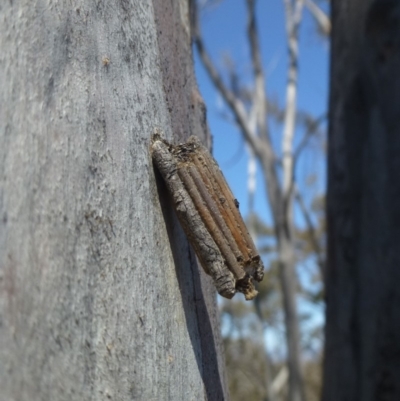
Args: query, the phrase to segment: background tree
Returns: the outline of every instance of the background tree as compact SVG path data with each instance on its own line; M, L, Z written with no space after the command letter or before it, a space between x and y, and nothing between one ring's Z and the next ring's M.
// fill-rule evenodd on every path
M359 401L400 400L400 325L400 246L400 177L400 2L394 1L333 0L332 5L332 47L329 142L329 166L327 208L328 232L328 264L326 277L327 315L323 401L361 400Z
M155 127L161 128L169 140L180 141L195 133L205 142L209 141L203 105L196 86L191 58L188 4L184 0L169 2L163 0L89 1L50 2L42 0L1 2L0 9L0 386L0 400L168 400L227 399L214 289L200 269L173 212L164 186L154 173L149 152L150 137Z
M273 289L269 288L271 282L280 283L281 293L278 300L283 307L283 314L288 356L287 365L289 372L288 398L290 401L305 400L301 356L301 337L296 297L299 287L297 268L302 260L312 253L316 258L319 269L319 279L322 279L324 264L324 251L323 218L319 219L304 202L302 189L295 180L298 169L298 161L311 139L321 135L321 126L326 116L314 116L299 109L297 104L300 55L299 50L299 31L303 16L304 5L310 10L322 33L327 34L330 29L330 22L324 11L314 2L299 0L284 0L288 59L286 92L283 106L267 95L265 69L262 63L259 34L256 15L256 0L247 0L247 40L250 51L251 77L241 77L231 59L226 62L226 70L221 72L217 69L206 48L200 26L198 12L194 16L194 43L202 63L210 78L229 109L229 117L239 129L251 151L260 166L265 180L266 198L272 217L272 227L263 226L255 216L250 215L250 225L255 234L263 233L269 237L268 248L268 256L269 266L266 278L260 287L260 294L255 301L255 312L263 328L260 332L260 339L264 336L270 319L275 315L267 311L271 298L271 293L276 293L276 285ZM266 354L265 386L268 399L275 400L274 391L274 378L287 376L286 366L281 366L282 374L271 366L271 359ZM222 312L232 322L238 323L237 317L249 316L241 309L237 310L226 304ZM295 216L295 206L303 215L306 229L298 227ZM321 301L321 290L317 297ZM236 332L239 326L234 324ZM203 4L208 2L197 2Z

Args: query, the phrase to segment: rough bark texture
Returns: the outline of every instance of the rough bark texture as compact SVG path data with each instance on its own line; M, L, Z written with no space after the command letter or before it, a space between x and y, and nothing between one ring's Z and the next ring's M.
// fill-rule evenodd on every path
M400 3L396 1L335 0L333 4L333 23L329 146L328 207L328 266L326 278L327 302L326 351L324 373L325 379L323 401L396 401L400 398L400 178Z
M172 198L179 219L206 273L213 277L214 283L219 294L229 299L233 297L237 291L242 292L247 300L253 299L258 294L253 284L253 279L260 282L263 278L263 264L238 209L237 201L234 197L224 177L217 164L208 151L195 136L190 137L188 142L173 146L156 134L152 144L152 157L166 184Z
M191 134L199 136L205 144L208 140L204 108L194 80L186 1L143 0L50 2L45 0L1 1L0 8L0 366L0 400L217 400L227 399L214 290L211 279L198 268L194 255L176 219L164 185L153 168L149 151L150 137L155 127L160 127L171 142L183 141Z
M198 257L206 271L213 278L216 288L220 294L228 298L232 298L235 293L235 279L232 273L227 269L223 256L213 238L207 230L196 208L190 195L179 178L177 171L178 170L176 162L173 156L169 151L167 145L158 139L152 146L153 158L158 168L164 179L176 208L177 215L183 228L191 241Z

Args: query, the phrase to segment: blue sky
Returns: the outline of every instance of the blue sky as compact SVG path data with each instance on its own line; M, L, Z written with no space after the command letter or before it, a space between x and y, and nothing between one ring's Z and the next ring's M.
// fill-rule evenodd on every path
M213 151L216 158L241 206L241 210L245 215L248 210L246 181L247 171L247 157L243 152L241 157L235 157L245 145L238 131L229 121L221 117L221 112L226 110L221 99L214 88L205 71L201 65L195 51L195 65L198 84L208 110L208 122L214 141ZM238 73L248 81L251 76L251 69L246 34L246 19L245 0L224 0L217 6L211 8L202 13L201 24L206 47L219 71L223 71L223 54L228 54L234 60ZM317 36L314 21L305 9L300 35L300 52L298 106L318 117L326 112L327 104L328 50L327 42ZM257 13L263 63L265 68L268 95L278 99L280 104L284 104L287 64L286 41L284 26L284 15L283 2L279 0L258 0ZM300 162L300 179L315 171L322 172L315 191L324 192L325 183L324 176L325 164L323 158L306 152ZM262 178L258 174L257 181L256 211L266 217L265 191L262 182ZM276 137L281 134L277 130Z
M227 110L198 59L194 51L196 73L200 91L207 106L208 123L213 137L213 153L239 202L242 214L246 216L248 212L247 177L247 166L248 158L243 140L239 132L232 123L222 116ZM228 54L233 61L237 72L244 82L251 82L251 67L246 32L246 17L245 0L224 0L217 5L206 9L201 15L201 27L205 45L219 71L223 71L223 55ZM317 34L315 21L305 8L300 33L300 47L298 105L299 110L305 110L317 118L327 111L329 47L327 41ZM265 68L267 92L269 96L277 99L280 105L284 106L287 68L287 54L283 0L259 0L257 4L257 17L263 64ZM310 203L313 197L324 192L326 183L325 176L326 165L324 152L315 144L304 152L299 162L297 173L299 187L308 190L304 191L306 203ZM258 215L267 222L271 221L266 199L262 176L258 168L257 173L257 186L254 207ZM323 320L323 310L319 311L305 302L300 302L301 312L309 312L314 315L311 324L320 324ZM271 125L273 139L279 148L281 127ZM313 184L306 186L312 174L318 177ZM298 224L302 224L301 214L295 213ZM300 280L308 280L307 274L300 274ZM298 131L297 143L302 136L302 132ZM304 266L304 270L313 267Z

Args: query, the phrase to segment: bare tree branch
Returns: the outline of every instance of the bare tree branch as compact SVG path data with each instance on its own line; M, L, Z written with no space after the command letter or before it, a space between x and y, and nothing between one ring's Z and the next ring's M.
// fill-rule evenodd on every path
M248 120L248 116L245 108L243 104L230 90L223 82L222 78L213 64L205 48L199 29L197 15L195 15L192 27L193 30L192 35L193 41L197 49L202 62L214 84L232 111L246 139L256 154L259 153L259 149L261 148L259 139L256 137L255 133L250 130L247 122Z
M255 7L256 0L247 0L248 20L248 38L250 46L255 84L254 87L254 99L253 106L256 110L258 130L261 137L262 135L267 142L271 147L271 142L269 137L269 133L267 124L268 108L265 89L265 78L261 61L261 55L256 24Z
M262 66L255 12L256 0L247 0L248 26L247 30L249 43L251 52L254 80L254 98L252 110L256 118L256 130L258 130L260 141L263 146L263 153L254 152L258 157L263 167L263 171L265 172L268 196L270 200L271 206L275 216L280 216L279 209L282 202L281 197L281 190L277 173L275 168L276 162L276 156L270 140L267 124L268 108L265 89L265 78Z
M310 0L303 0L305 1L305 5L311 13L315 19L320 29L324 34L328 36L330 34L331 30L331 23L330 19L325 13L314 1Z
M293 231L291 201L293 190L294 173L293 144L296 123L297 103L298 69L298 30L301 20L304 0L296 0L293 7L291 0L284 0L286 16L286 26L288 45L289 60L288 75L286 91L286 107L284 116L284 120L282 142L282 153L283 181L282 187L283 195L284 209L288 216L288 231Z
M301 153L307 145L312 136L316 134L318 127L326 120L327 116L325 113L313 121L313 123L308 127L307 128L306 132L297 148L294 152L294 170L297 161L299 158Z
M293 27L296 31L297 34L297 32L302 18L302 14L304 5L304 0L296 0L295 3L295 7L293 15Z
M284 387L288 380L289 373L287 368L285 364L279 371L274 380L272 386L272 390L274 394L278 394Z
M305 220L310 237L311 241L317 257L317 261L320 271L321 277L323 280L324 276L325 264L325 260L323 256L323 251L319 243L316 231L309 212L304 202L304 200L299 190L296 187L295 193L295 197L298 204Z
M252 127L252 112L248 113L245 108L243 102L239 99L227 88L217 70L213 64L205 48L199 29L197 16L194 15L192 26L192 37L202 62L208 73L212 81L230 108L246 140L261 163L265 172L267 184L268 197L270 200L271 208L275 216L281 216L280 210L282 201L279 180L275 168L276 157L271 145L266 136L260 137L256 136L256 129ZM258 71L262 73L262 69L258 67ZM261 112L265 113L265 106ZM264 86L262 83L262 89L264 92ZM253 24L253 29L255 29L255 24ZM260 65L261 60L257 61ZM255 110L257 116L257 109Z

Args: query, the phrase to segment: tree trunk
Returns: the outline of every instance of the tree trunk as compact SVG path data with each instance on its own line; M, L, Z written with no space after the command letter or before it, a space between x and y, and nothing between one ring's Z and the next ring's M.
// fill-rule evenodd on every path
M300 338L298 317L298 313L296 305L296 286L295 263L295 258L293 248L293 239L287 238L281 229L278 236L279 264L280 269L279 271L281 287L282 287L285 324L288 359L287 363L289 372L288 401L305 401L305 397L303 377L301 368L300 345Z
M400 192L400 3L396 1L335 0L332 5L333 20L329 146L328 205L328 266L326 280L327 302L327 317L323 401L347 401L351 400L370 401L399 401L400 394Z
M0 401L39 400L222 400L227 398L215 295L210 279L201 271L174 214L165 187L153 167L149 153L150 137L156 127L161 128L168 140L178 142L193 134L209 142L203 103L196 86L191 56L187 1L142 0L49 2L44 0L3 1L0 7L0 354Z
M288 395L288 401L305 401L304 381L302 372L300 347L301 341L296 296L296 290L297 280L295 268L295 244L293 234L293 226L291 209L292 207L292 198L290 194L286 201L280 190L276 179L276 175L272 174L272 169L268 164L267 156L264 156L264 161L262 164L264 172L267 197L270 201L272 207L279 262L279 275L283 302L285 325L285 332L287 348L287 363L289 372Z

